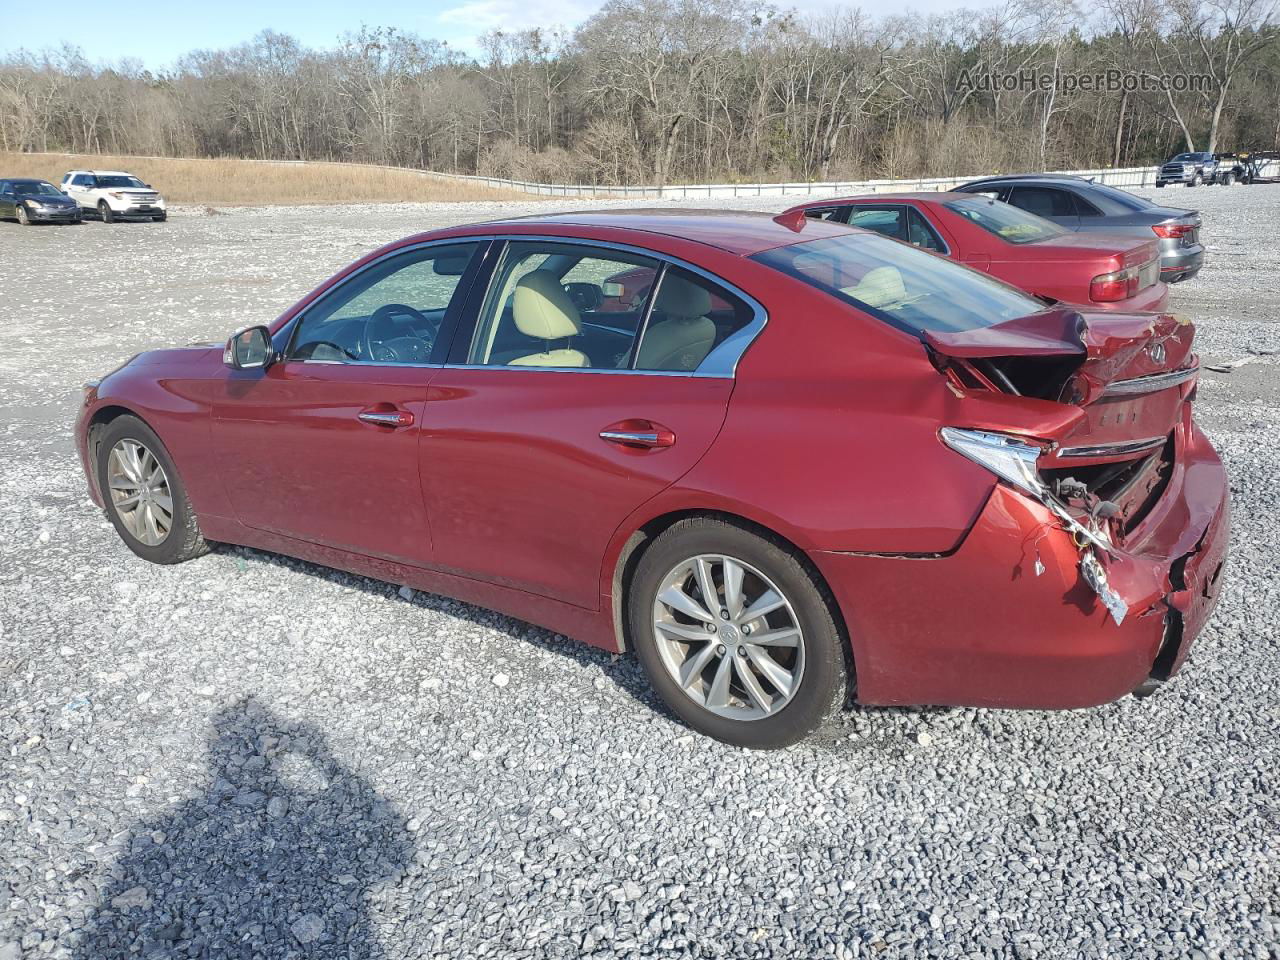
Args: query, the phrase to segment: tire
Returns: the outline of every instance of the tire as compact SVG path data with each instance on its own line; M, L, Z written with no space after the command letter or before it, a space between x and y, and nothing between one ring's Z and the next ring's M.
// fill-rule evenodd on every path
M825 724L846 699L851 671L846 663L848 647L833 614L835 606L828 590L810 573L795 550L779 540L718 519L697 517L678 522L649 544L638 564L627 595L628 623L637 654L656 691L675 714L694 729L734 746L773 750L795 744ZM718 609L699 608L697 560L703 559ZM741 568L739 611L730 611L725 580L726 562ZM674 590L715 620L707 622L659 599ZM750 620L745 614L771 589L785 601L776 609ZM766 630L777 644L759 645L748 638L762 636ZM771 681L778 676L790 685L789 691ZM728 682L717 687L722 665Z
M1223 176L1222 185L1230 187L1235 184L1235 174L1232 172L1228 172Z
M97 439L96 464L98 482L108 517L123 541L139 557L157 564L175 564L198 557L209 550L176 467L158 436L142 420L130 415L123 415L110 422ZM130 511L122 510L121 503L139 499L133 492L147 485L138 483L138 478L155 477L152 461L160 467L163 486L151 483L152 493ZM139 455L137 461L130 461L128 452L139 448L151 458ZM166 498L170 507L167 527L162 523ZM113 452L121 450L120 459L113 462ZM155 526L145 518L149 510ZM152 530L164 534L155 540Z
M161 213L153 217L153 221L158 223L161 222L165 222L167 219L167 213Z
M1198 174L1193 176L1192 180L1185 185L1190 188L1200 185L1201 179Z
M16 204L16 216L18 224L25 226L33 226L32 221L24 204Z
M1163 188L1166 184L1163 182L1157 181L1155 185L1157 189Z
M116 219L114 212L107 202L105 200L98 202L97 209L100 217L104 223L114 223Z

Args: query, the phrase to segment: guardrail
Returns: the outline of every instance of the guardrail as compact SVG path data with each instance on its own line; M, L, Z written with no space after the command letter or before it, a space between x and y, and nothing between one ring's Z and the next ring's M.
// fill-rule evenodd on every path
M550 184L471 175L432 174L438 176L536 195L555 196L587 196L640 199L704 199L849 193L926 192L944 191L991 174L939 178L879 179L875 180L744 184L737 183L654 186L625 186ZM1153 166L1052 172L1087 178L1116 187L1145 187L1154 185L1157 168Z
M475 175L456 174L387 165L333 161L271 160L240 158L174 158L134 155L131 159L161 160L172 159L212 161L218 159L235 159L250 163L280 166L319 166L358 167L408 173L438 179L476 184L538 196L589 197L680 200L830 194L908 192L939 192L992 174L976 174L958 177L889 179L746 184L742 183L623 186L582 184L553 184ZM1086 178L1117 187L1153 187L1158 166L1052 172ZM64 153L47 152L43 156L72 156Z

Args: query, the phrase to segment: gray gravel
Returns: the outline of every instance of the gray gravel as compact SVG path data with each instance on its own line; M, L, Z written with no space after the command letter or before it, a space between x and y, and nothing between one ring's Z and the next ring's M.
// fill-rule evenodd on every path
M1154 698L1065 713L885 709L848 711L827 735L781 754L750 754L692 735L659 709L637 665L477 608L257 552L225 548L180 568L150 567L130 554L87 500L69 434L79 383L149 345L222 337L235 326L268 319L324 276L376 244L422 228L525 208L476 205L175 212L168 224L25 229L0 224L5 338L0 371L0 960L45 957L1065 957L1280 957L1280 820L1277 561L1280 403L1275 355L1202 381L1199 414L1229 462L1235 498L1235 548L1222 602L1183 675ZM1196 319L1209 361L1280 347L1280 186L1161 192L1204 209L1212 259L1201 278L1176 288L1175 307Z

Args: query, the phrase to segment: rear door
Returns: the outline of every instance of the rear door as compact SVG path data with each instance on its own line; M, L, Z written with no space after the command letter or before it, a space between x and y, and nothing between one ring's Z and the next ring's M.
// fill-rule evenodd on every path
M11 184L7 181L0 181L0 217L5 217L7 218L16 216L15 198Z
M702 457L722 426L732 388L735 359L763 317L759 307L711 277L638 250L555 239L520 238L503 245L483 291L479 282L472 294L477 321L472 329L460 328L448 364L431 382L423 422L421 467L438 565L461 575L518 588L590 609L599 609L601 562L610 537L632 512L687 472ZM611 298L587 293L585 285L613 285L625 275L629 289L650 290L630 315L591 307Z
M285 356L265 371L228 371L213 405L212 432L228 497L241 523L301 540L376 557L420 565L431 563L431 535L418 472L418 445L428 385L445 353L472 278L479 267L483 243L423 244L375 261L335 286L278 335L276 346Z

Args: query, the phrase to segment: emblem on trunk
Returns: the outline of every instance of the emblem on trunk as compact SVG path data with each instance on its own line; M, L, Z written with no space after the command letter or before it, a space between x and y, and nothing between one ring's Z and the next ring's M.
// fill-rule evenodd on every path
M1156 365L1161 365L1165 362L1166 356L1166 351L1163 342L1156 342L1149 347L1148 352L1151 359Z

